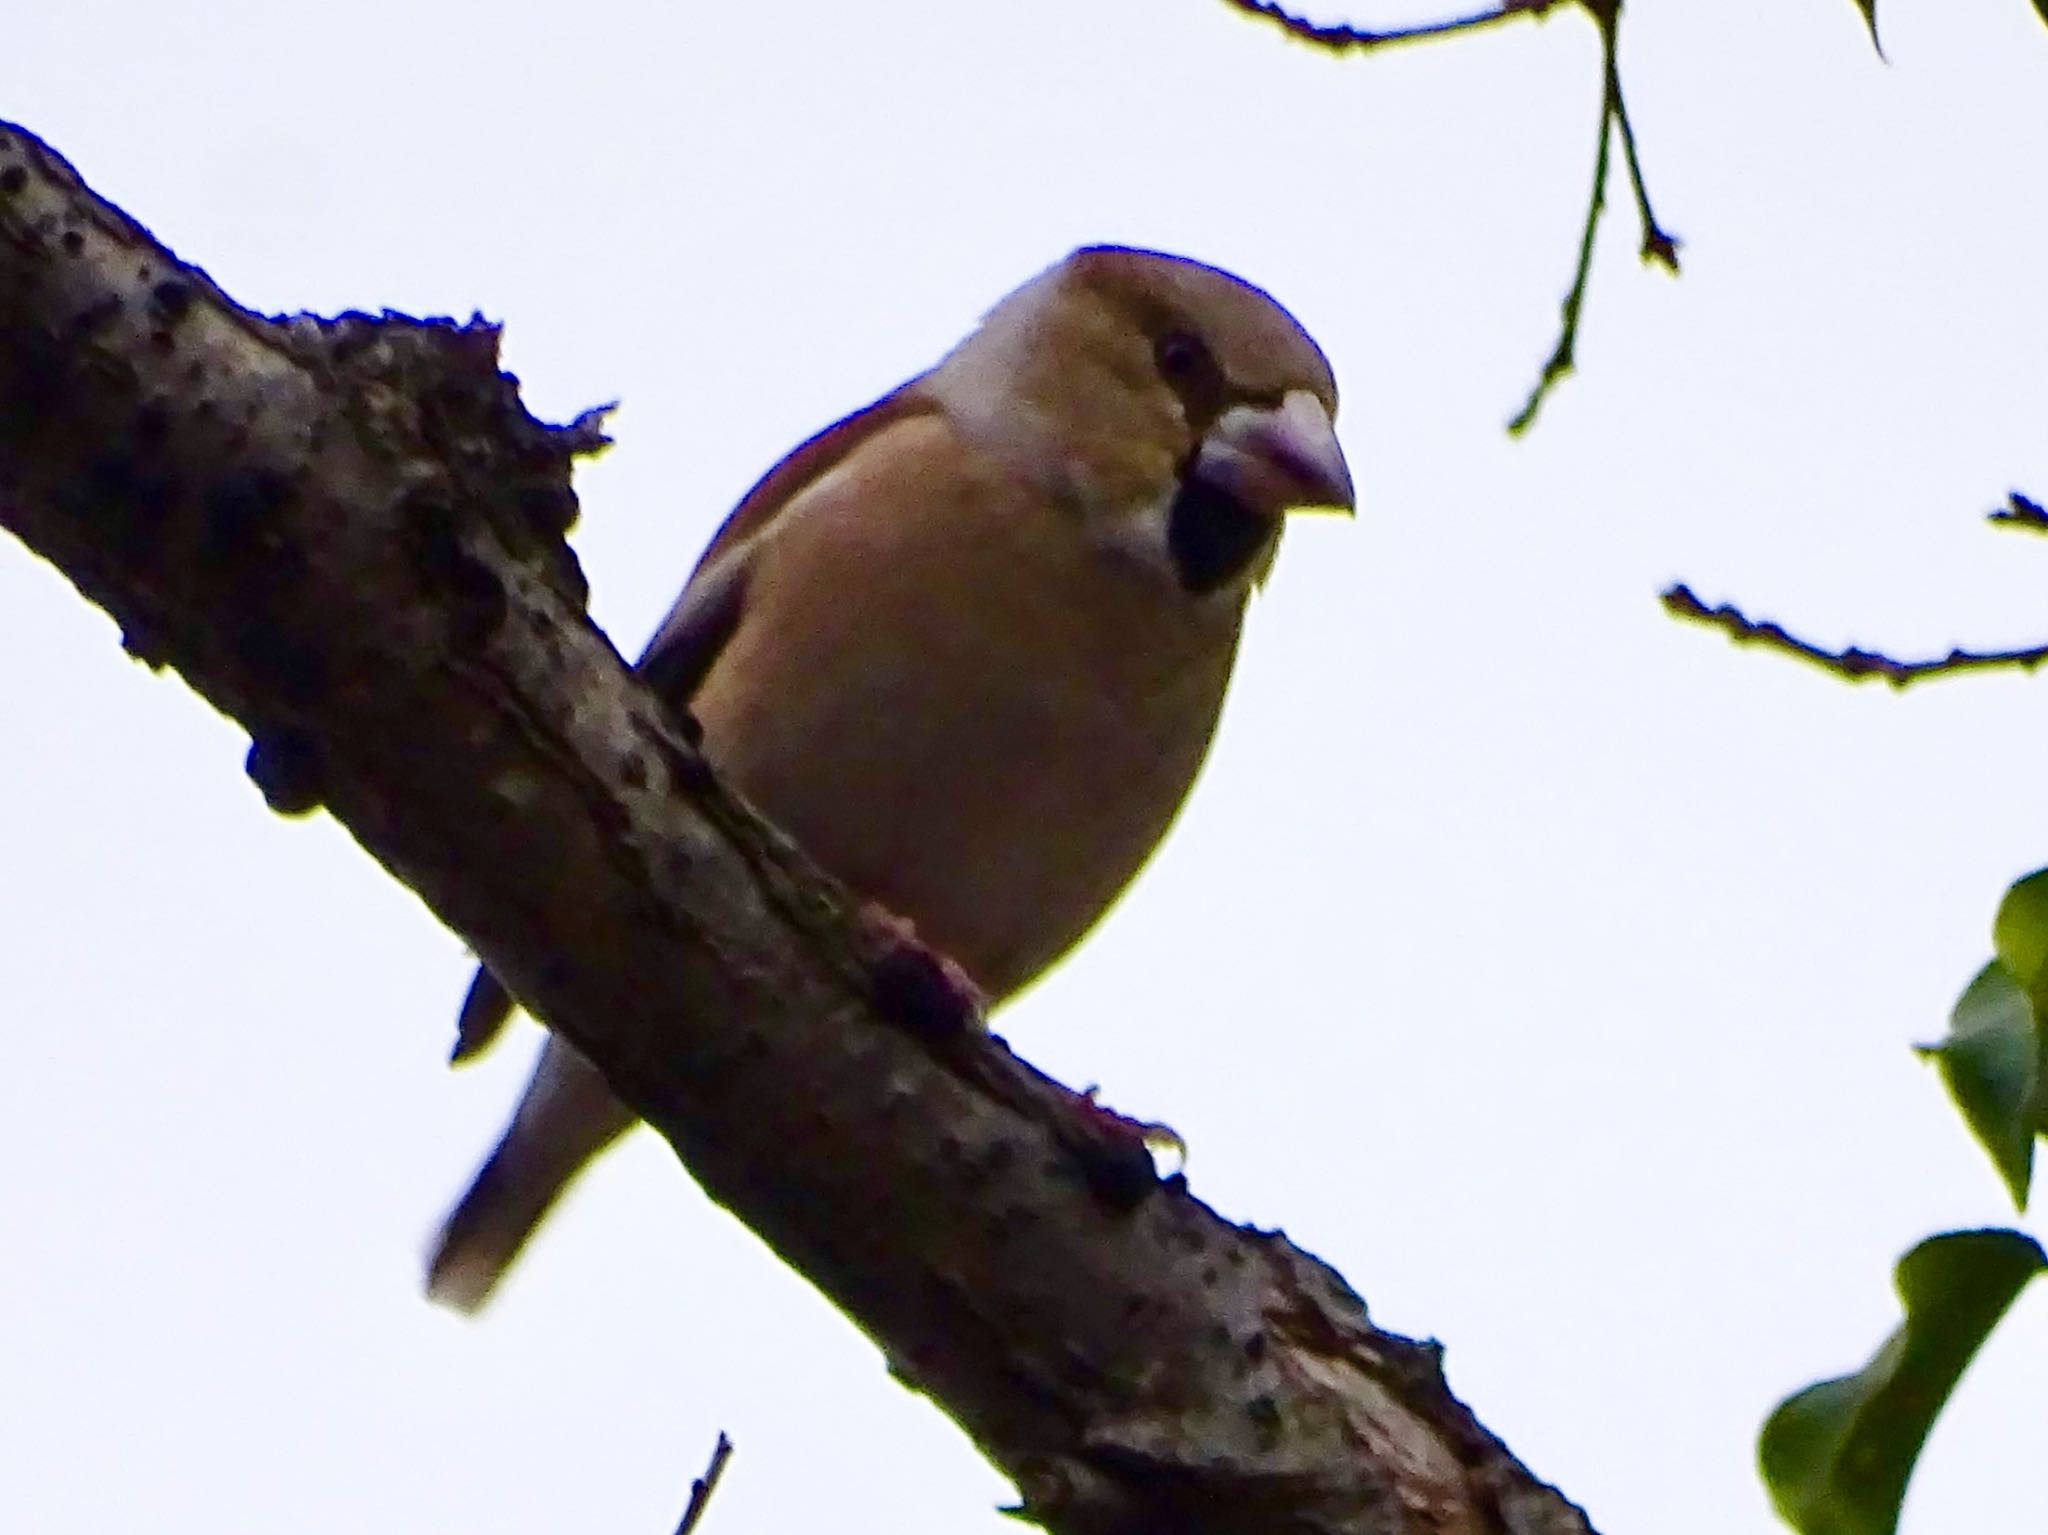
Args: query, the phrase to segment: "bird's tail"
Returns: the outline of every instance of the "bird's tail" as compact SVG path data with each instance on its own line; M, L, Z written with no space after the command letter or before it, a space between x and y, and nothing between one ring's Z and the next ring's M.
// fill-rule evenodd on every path
M457 1027L457 1040L451 1056L451 1064L461 1064L482 1053L498 1038L515 1009L516 1003L508 990L485 968L478 966L460 1011Z
M555 1201L585 1166L636 1122L632 1113L613 1096L596 1069L562 1039L548 1037L530 1083L505 1134L438 1232L427 1264L428 1298L468 1314L479 1310Z

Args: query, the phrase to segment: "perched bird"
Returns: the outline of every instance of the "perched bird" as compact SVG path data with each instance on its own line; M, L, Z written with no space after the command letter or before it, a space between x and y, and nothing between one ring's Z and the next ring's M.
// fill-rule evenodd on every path
M905 919L997 1003L1035 978L1092 927L1153 852L1193 781L1217 722L1249 593L1270 567L1285 512L1354 504L1351 479L1333 429L1337 390L1325 356L1292 316L1259 288L1193 260L1119 247L1081 249L1002 300L938 366L805 443L769 472L732 511L638 665L651 687L696 716L713 767L852 890ZM480 1305L565 1185L634 1121L586 1060L551 1036L510 1127L442 1229L430 1262L429 1295L465 1311ZM456 1059L482 1050L509 1017L514 1000L481 970L462 1009Z

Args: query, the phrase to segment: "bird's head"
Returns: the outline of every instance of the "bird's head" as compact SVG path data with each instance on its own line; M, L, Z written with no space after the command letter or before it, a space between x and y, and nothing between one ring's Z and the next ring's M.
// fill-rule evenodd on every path
M1184 258L1115 246L1080 249L1003 300L930 377L928 384L977 440L1082 517L1090 537L1198 596L1240 597L1269 567L1285 513L1308 508L1352 509L1353 485L1333 428L1337 392L1327 358L1294 318L1265 292L1225 272Z

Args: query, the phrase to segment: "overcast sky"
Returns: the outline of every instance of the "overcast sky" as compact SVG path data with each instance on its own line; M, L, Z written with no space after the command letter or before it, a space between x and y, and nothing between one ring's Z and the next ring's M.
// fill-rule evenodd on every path
M1628 14L1624 67L1658 210L1686 242L1681 280L1641 269L1625 195L1607 219L1575 376L1523 442L1502 432L1552 342L1594 150L1598 50L1576 10L1428 48L1339 63L1200 0L956 5L113 4L14 7L0 56L0 112L46 137L88 180L256 308L488 314L543 416L618 397L617 448L578 476L595 617L633 653L728 505L781 451L928 364L1005 291L1080 242L1141 242L1231 267L1288 303L1334 358L1361 517L1297 525L1256 611L1216 753L1168 847L1084 951L997 1021L1034 1061L1186 1136L1194 1189L1231 1217L1277 1226L1342 1270L1386 1326L1443 1339L1453 1388L1607 1534L1719 1535L1774 1527L1752 1465L1758 1421L1787 1390L1861 1363L1898 1319L1890 1264L1932 1230L2012 1219L1993 1172L1908 1046L1939 1036L2009 879L2047 861L2038 679L1964 678L1898 696L1849 687L1664 618L1654 594L1675 577L1812 634L1914 653L2043 639L2048 547L1979 520L2013 486L2048 492L2048 35L2025 0L1885 0L1886 68L1849 0L1646 0ZM0 544L0 693L8 712L0 881L0 1527L27 1532L667 1532L719 1429L739 1444L708 1530L995 1531L1007 1489L938 1412L888 1379L873 1348L640 1135L583 1183L486 1316L465 1323L420 1299L419 1252L524 1081L534 1030L458 1076L443 1068L464 948L326 819L278 821L241 774L242 734L120 652L112 625L23 549ZM2018 1528L2037 1513L2048 1294L2036 1286L2002 1326L1935 1434L1906 1510L1909 1533Z

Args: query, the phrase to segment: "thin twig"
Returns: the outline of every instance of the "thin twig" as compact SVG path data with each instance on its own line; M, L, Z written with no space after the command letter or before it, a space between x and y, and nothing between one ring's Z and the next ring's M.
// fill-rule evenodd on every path
M693 1481L688 1503L676 1531L676 1535L692 1535L703 1514L733 1451L732 1442L722 1430L718 1435L710 1461L703 1476Z
M1604 89L1610 117L1619 132L1642 231L1639 253L1642 260L1662 266L1673 275L1679 274L1678 250L1681 242L1659 224L1650 201L1633 127L1622 89L1615 38L1619 6L1611 16L1600 18L1603 35L1604 65Z
M1642 230L1639 252L1643 260L1677 274L1680 241L1661 225L1653 212L1633 126L1622 91L1618 61L1618 29L1623 0L1576 0L1594 20L1602 45L1602 89L1595 171L1571 286L1562 304L1560 335L1524 405L1507 425L1511 436L1526 433L1552 388L1574 369L1576 337L1590 274L1598 222L1604 208L1610 163L1610 128L1618 132ZM1504 0L1495 8L1405 28L1374 30L1343 24L1319 24L1290 12L1275 0L1224 0L1239 12L1274 24L1290 37L1335 52L1353 52L1477 31L1523 16L1545 17L1561 0Z
M1709 608L1685 585L1677 584L1660 594L1664 607L1676 616L1718 629L1738 644L1759 644L1808 663L1852 683L1877 676L1898 689L1925 678L1969 671L2014 668L2031 671L2048 659L2048 644L2007 651L1973 652L1955 648L1945 657L1910 662L1857 647L1831 652L1795 636L1774 622L1754 620L1730 604Z
M1679 241L1657 222L1648 193L1634 132L1623 95L1618 60L1618 32L1622 0L1580 0L1599 30L1602 50L1602 93L1594 176L1572 284L1561 307L1561 327L1558 340L1524 406L1508 423L1509 434L1519 436L1529 430L1551 389L1574 369L1576 339L1590 273L1598 222L1605 207L1607 179L1611 163L1611 129L1619 134L1642 228L1640 256L1677 274Z
M2015 489L2009 495L2007 506L1986 514L1989 521L2018 528L2035 533L2048 533L2048 511L2038 502Z
M1385 30L1371 30L1343 24L1321 25L1291 13L1271 0L1224 0L1229 5L1249 15L1271 22L1292 38L1337 52L1351 52L1398 44L1430 40L1480 30L1526 15L1541 17L1561 0L1508 0L1498 7L1436 22Z
M1573 280L1561 307L1561 329L1555 346L1525 404L1506 427L1510 435L1519 436L1528 430L1552 387L1571 372L1575 364L1575 347L1582 305L1589 280L1598 223L1605 206L1605 190L1610 162L1610 133L1611 99L1603 94L1592 186L1584 221Z

